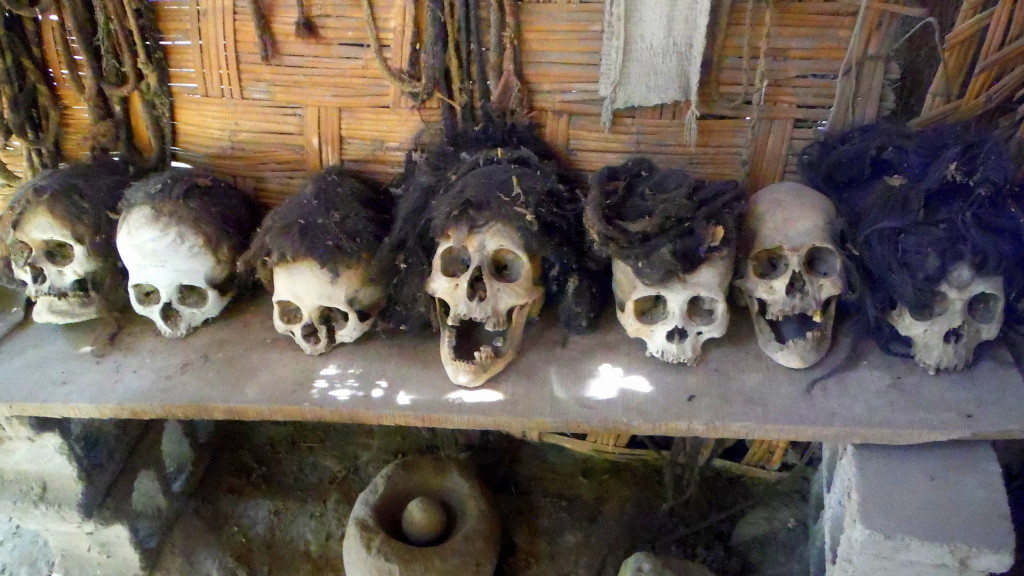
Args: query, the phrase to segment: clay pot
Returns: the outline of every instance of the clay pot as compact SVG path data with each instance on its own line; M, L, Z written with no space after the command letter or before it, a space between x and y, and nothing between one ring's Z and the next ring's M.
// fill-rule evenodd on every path
M355 576L493 576L500 544L500 523L489 496L469 466L456 459L431 456L403 458L384 468L358 498L349 517L343 544L343 559L346 573ZM432 510L421 527L427 534L406 534L401 522L407 508L417 497L439 505L445 516L439 523L435 513L438 507L431 505L425 507ZM413 508L423 508L421 499ZM418 546L414 541L427 541ZM408 528L410 514L406 514ZM431 537L434 530L438 537Z

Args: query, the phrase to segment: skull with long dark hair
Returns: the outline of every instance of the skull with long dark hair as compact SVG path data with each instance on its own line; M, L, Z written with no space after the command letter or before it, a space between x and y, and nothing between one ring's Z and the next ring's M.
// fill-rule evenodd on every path
M661 169L645 158L634 158L621 165L602 168L592 177L585 215L587 227L598 248L612 256L612 283L619 322L630 336L645 341L648 355L667 362L693 365L700 359L705 341L724 336L729 324L727 293L733 271L736 238L746 202L745 194L737 182L706 182L694 179L683 169Z
M879 123L832 135L807 147L801 155L801 171L806 181L833 199L849 226L852 250L859 258L864 287L863 310L878 344L887 353L914 357L926 371L959 370L972 363L977 345L1000 335L1004 317L1017 326L1022 322L1017 308L1006 304L1019 302L1024 286L1024 273L1019 262L1024 249L1024 220L1021 215L1021 193L1012 184L1013 166L1005 144L994 135L969 125L937 125L918 132L901 125Z
M314 176L301 192L268 213L243 261L253 268L268 291L272 292L274 325L278 332L291 338L308 355L320 355L339 344L353 342L369 330L384 303L385 287L383 281L372 274L371 263L391 224L392 197L387 191L377 192L348 174L339 166L333 166Z
M11 275L34 303L33 318L36 322L62 324L78 322L110 315L123 300L124 280L114 243L117 209L125 188L130 184L129 167L123 162L105 160L92 163L73 164L63 168L46 171L19 187L0 220L0 232Z
M424 153L411 153L398 191L401 196L395 228L382 255L384 265L397 266L397 280L392 285L393 298L386 317L392 326L414 329L428 326L431 316L441 331L440 347L442 363L451 381L462 386L479 386L505 368L520 353L526 321L539 313L546 297L560 296L559 311L565 326L574 332L588 328L596 316L602 288L593 281L594 265L588 260L583 229L581 198L556 169L553 152L533 135L529 127L495 123L461 134L456 144L432 147Z

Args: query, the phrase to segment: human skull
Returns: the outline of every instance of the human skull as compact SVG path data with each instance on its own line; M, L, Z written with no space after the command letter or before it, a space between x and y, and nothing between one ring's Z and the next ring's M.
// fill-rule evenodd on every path
M714 255L693 272L655 286L648 286L639 281L630 266L618 259L612 259L613 288L618 319L630 337L643 339L647 345L647 355L672 363L684 363L692 366L700 359L703 343L707 340L723 336L728 328L729 318L726 295L733 268L733 256L731 252Z
M26 295L35 301L32 318L39 323L68 324L92 319L101 316L100 298L93 284L95 274L104 264L62 224L56 220L42 202L29 207L13 232L14 241L10 247L13 276L26 284Z
M472 230L466 224L451 226L439 241L426 285L426 292L435 298L437 315L441 328L440 350L442 362L451 381L459 386L478 387L505 368L518 354L527 317L537 315L543 303L544 289L540 282L540 258L527 253L523 240L513 227L501 222L495 222Z
M322 355L338 344L353 342L370 329L384 300L384 288L368 281L368 263L341 268L337 276L319 266L313 260L304 259L299 261L279 263L273 267L273 294L274 310L273 319L276 330L283 335L290 336L307 355Z
M887 318L900 334L911 340L913 357L933 376L938 370L961 370L972 362L976 346L984 341L993 340L999 335L1003 321L1005 298L1003 276L979 276L967 262L960 262L951 268L946 277L935 292L933 301L921 309L910 309L900 302Z
M207 321L219 315L235 293L228 279L234 267L233 259L213 252L196 231L159 215L150 206L140 205L130 209L121 216L116 239L118 250L129 274L129 295L131 303L137 313L152 320L163 335L169 338L182 338Z
M743 294L751 314L760 348L777 363L790 368L806 368L816 364L830 348L837 299L845 290L843 262L835 243L836 209L828 198L808 187L797 183L784 182L768 186L751 197L745 224L745 234L749 243L749 255L740 267L735 284Z

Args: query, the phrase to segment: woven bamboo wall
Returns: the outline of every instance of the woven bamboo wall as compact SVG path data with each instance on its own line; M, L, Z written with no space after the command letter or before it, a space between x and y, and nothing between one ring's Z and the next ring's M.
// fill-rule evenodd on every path
M793 156L829 118L838 92L853 95L845 122L871 120L893 105L887 87L899 74L885 58L903 2L868 2L857 38L854 34L862 4L844 1L718 1L712 18L702 80L698 142L692 148L683 143L683 104L618 112L609 133L600 127L601 100L597 94L603 15L603 0L520 3L523 78L535 116L545 135L577 170L591 171L632 154L648 154L663 164L684 165L700 178L745 180L750 190L795 174ZM307 0L306 5L322 36L305 41L294 36L295 3L291 0L263 0L276 39L278 54L270 64L261 63L248 0L154 0L171 71L176 159L212 169L274 205L293 192L309 174L339 160L351 169L382 183L400 170L404 152L414 134L440 117L435 102L416 110L382 76L367 45L367 32L360 0ZM416 22L415 3L398 0L373 0L379 41L393 68L402 69L410 57ZM67 159L83 158L89 126L82 104L68 86L53 47L54 23L44 21L44 45L63 105L61 147ZM847 76L837 80L850 51L852 66L865 72L854 82ZM15 172L21 169L16 148L0 154Z

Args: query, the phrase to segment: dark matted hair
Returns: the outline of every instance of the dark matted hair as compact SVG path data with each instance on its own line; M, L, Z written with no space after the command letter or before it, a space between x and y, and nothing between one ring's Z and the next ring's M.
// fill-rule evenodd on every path
M153 210L158 217L169 220L179 226L194 229L210 250L219 257L233 262L244 252L260 220L263 210L253 197L228 183L202 171L184 168L173 168L145 177L129 187L121 204L121 213L125 214L137 206L146 206ZM233 284L236 276L231 273L226 283Z
M87 247L90 253L98 258L116 263L117 255L114 241L118 206L125 189L131 182L131 168L127 163L110 159L104 159L93 162L72 164L58 169L46 170L19 187L0 218L0 283L13 287L18 285L11 275L8 245L13 241L13 233L22 218L32 206L43 205L56 221L66 227L74 239Z
M707 182L695 179L682 169L660 169L649 159L638 156L618 166L606 166L592 176L585 212L585 224L599 250L627 264L642 283L655 286L680 275L693 272L711 255L734 249L740 223L746 208L746 195L736 181Z
M415 148L407 154L405 169L395 188L399 199L394 227L379 256L377 269L389 269L392 280L388 305L381 317L392 328L419 330L429 327L434 303L423 290L440 237L452 225L465 224L472 228L495 222L505 223L519 231L528 250L543 257L543 279L549 297L559 300L559 313L564 327L575 333L591 328L603 302L606 282L598 279L604 264L589 251L582 222L582 195L556 164L556 156L549 146L534 134L533 126L506 122L491 118L478 128L462 130L450 142Z
M343 266L374 257L390 228L394 200L388 191L374 191L344 170L339 164L323 170L308 181L301 191L267 214L248 251L243 258L242 265L253 269L267 290L273 291L272 268L279 263L308 259L337 277Z
M1019 191L1011 185L1012 166L1006 145L990 133L970 125L939 125L915 132L906 126L881 122L830 136L805 148L798 161L805 182L830 197L837 204L848 226L851 246L858 256L866 294L862 295L871 330L883 350L896 355L909 355L907 343L885 320L898 302L913 310L931 306L935 291L953 265L966 260L979 275L1004 275L1008 303L1018 301L1024 293L1024 272L1021 268L1024 240ZM1008 306L1008 321L1014 322L1012 306Z

